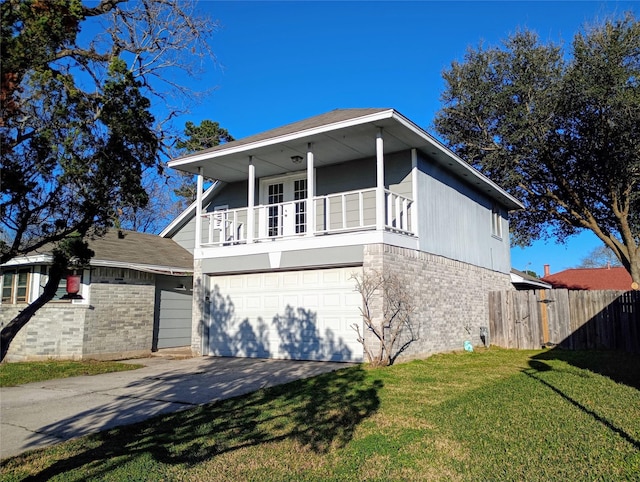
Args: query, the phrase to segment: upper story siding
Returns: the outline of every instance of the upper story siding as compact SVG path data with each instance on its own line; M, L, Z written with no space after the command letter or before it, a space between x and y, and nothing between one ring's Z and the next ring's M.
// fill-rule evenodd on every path
M510 273L510 263L507 211L501 206L502 237L492 236L492 209L494 202L466 182L419 155L418 159L417 188L419 250L504 273ZM373 187L376 181L376 162L374 158L366 158L316 169L316 195L321 196L329 194ZM385 155L385 187L391 191L413 199L411 151L402 151ZM226 206L231 209L247 207L247 180L221 186L212 202L204 209L211 212L215 207ZM179 244L193 253L196 220L192 218L172 237ZM260 179L256 179L256 203L261 198ZM364 209L374 209L374 204Z
M504 273L510 273L509 235L507 211L501 206L502 237L492 236L492 201L459 179L421 157L418 162L419 230L420 250L432 253Z

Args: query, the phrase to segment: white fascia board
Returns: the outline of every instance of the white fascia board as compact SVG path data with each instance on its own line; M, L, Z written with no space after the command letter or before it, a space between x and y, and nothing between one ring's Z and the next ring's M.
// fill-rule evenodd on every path
M256 149L276 144L289 142L298 139L353 126L377 121L392 118L394 113L394 109L389 109L384 111L374 113L354 118L336 122L287 134L269 138L254 142L216 151L204 153L176 159L168 162L168 167L175 167L198 162L203 160L207 160Z
M418 243L417 237L409 236L391 232L371 230L370 231L352 232L313 237L302 236L289 239L281 239L276 242L261 242L232 246L210 247L204 247L194 250L194 259L210 259L277 252L297 251L311 249L376 244L387 244L410 249L417 249Z
M193 269L186 269L182 267L161 266L103 260L92 259L89 266L103 267L123 268L161 274L184 275L192 275ZM51 264L53 260L52 255L38 255L36 256L31 256L15 258L2 265L3 268L8 268L16 266L29 265Z
M195 213L197 204L197 200L196 200L178 216L166 227L158 235L163 238L167 237L180 227L190 218L195 216ZM203 194L203 203L207 202L209 197L214 191L218 185L223 184L218 181L215 181Z
M510 194L490 179L475 169L436 139L421 128L399 113L394 112L393 118L410 130L420 136L444 154L450 158L466 170L469 174L486 184L487 184L507 198L521 209L525 209L525 206L516 198Z
M155 265L151 265L103 260L91 260L90 265L93 267L104 267L128 269L157 274L167 274L177 276L189 276L193 274L193 269L186 269L182 267L161 266Z
M9 267L25 265L42 264L50 264L54 258L49 254L39 254L37 255L16 257L1 265L1 267Z
M543 281L527 279L515 273L511 272L510 274L511 282L514 284L527 284L537 286L544 289L551 289L552 285Z

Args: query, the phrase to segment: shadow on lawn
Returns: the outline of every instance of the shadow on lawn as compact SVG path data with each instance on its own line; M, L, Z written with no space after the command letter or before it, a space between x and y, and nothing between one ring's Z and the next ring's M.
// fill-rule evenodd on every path
M334 447L341 447L349 442L358 424L377 411L380 403L378 392L382 387L382 381L367 379L365 370L358 366L287 384L269 388L243 396L202 406L192 410L161 416L146 422L121 427L97 434L87 441L85 450L55 462L49 467L24 480L47 480L57 475L80 468L86 477L99 477L121 465L149 455L158 462L165 464L196 464L228 452L265 443L292 440L312 451L323 453Z
M594 367L599 365L593 361L596 361L600 358L592 352L590 358L580 356L580 352L564 352L566 356L558 356L556 352L553 357L548 355L552 352L548 352L534 357L528 362L531 368L523 370L524 374L540 383L551 390L586 414L592 417L597 421L621 437L636 448L640 450L640 441L635 438L624 430L616 426L608 420L600 415L595 411L587 407L551 383L543 379L540 374L554 370L550 365L540 360L543 355L545 360L560 359L580 368L587 369L595 372ZM609 374L619 370L612 370L615 364L603 364L607 367L604 371L609 373L600 373L616 380ZM604 352L603 358L611 360L611 357L617 358L614 351L613 353ZM589 358L591 363L586 362ZM583 363L576 362L578 360Z
M623 383L640 391L640 355L631 353L616 351L575 350L564 350L560 348L555 348L534 356L532 360L542 361L547 360L560 360L579 368L589 370L607 377L618 383Z

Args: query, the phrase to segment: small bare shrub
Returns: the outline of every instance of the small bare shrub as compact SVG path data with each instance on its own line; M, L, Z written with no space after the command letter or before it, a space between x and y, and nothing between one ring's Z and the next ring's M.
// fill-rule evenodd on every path
M372 271L364 274L352 276L356 283L356 289L362 296L363 303L360 309L364 323L364 332L359 324L353 323L352 328L358 333L358 340L363 346L368 362L374 367L391 365L395 360L408 346L412 342L418 339L418 332L413 323L412 316L415 310L415 306L413 292L405 287L397 275ZM373 336L366 336L368 331Z

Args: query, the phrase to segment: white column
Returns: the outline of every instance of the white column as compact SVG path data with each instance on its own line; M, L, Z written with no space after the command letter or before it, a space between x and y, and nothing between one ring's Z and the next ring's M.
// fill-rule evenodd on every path
M411 231L418 237L418 214L419 210L418 201L418 164L417 149L413 148L411 151L412 173L411 175L412 185L412 194L411 217ZM418 238L418 249L419 247L419 236Z
M307 208L306 212L307 218L307 236L314 236L316 231L315 224L315 205L314 201L315 195L314 159L312 148L312 144L308 142L307 159Z
M195 249L197 250L201 247L202 237L202 202L203 180L203 169L200 165L198 168L197 182L196 205L196 212L195 235Z
M254 167L252 156L249 156L248 185L248 195L247 230L247 243L249 244L254 242L255 236L254 230L255 222L255 165Z
M379 128L376 138L376 160L377 174L376 197L376 230L385 230L385 216L384 167L383 141L382 128Z

